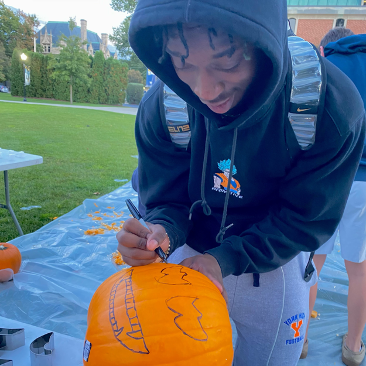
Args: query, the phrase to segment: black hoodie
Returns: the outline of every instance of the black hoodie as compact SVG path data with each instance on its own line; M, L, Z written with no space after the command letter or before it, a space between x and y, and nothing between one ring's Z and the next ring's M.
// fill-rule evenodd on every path
M163 225L169 236L172 250L186 243L201 253L207 252L217 259L224 277L230 274L259 273L271 271L285 264L301 251L314 251L331 237L341 218L362 151L365 133L363 104L353 84L335 66L324 60L327 77L327 84L323 117L318 123L315 142L312 149L301 151L288 120L288 104L291 85L287 81L291 71L287 39L287 13L286 0L259 1L251 0L139 0L130 25L129 42L139 58L165 83L188 103L192 135L189 150L178 150L167 135L159 106L159 84L155 85L145 96L140 106L136 122L136 138L139 155L139 188L142 201L147 207L146 221ZM162 54L162 47L155 40L155 34L163 24L192 23L223 28L260 48L272 63L272 74L264 80L258 79L260 91L247 109L236 118L225 121L203 104L177 76L169 58L162 65L158 61ZM220 189L213 182L218 179L226 180L222 172L228 166L228 160L232 161L232 192L227 195L224 188ZM190 222L189 211L194 202L198 202L194 208Z

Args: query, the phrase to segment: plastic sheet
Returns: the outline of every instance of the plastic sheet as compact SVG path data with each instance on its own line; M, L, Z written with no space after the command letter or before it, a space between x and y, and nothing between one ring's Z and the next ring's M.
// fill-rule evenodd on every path
M124 201L129 198L137 205L137 195L129 183L96 200L86 199L82 205L31 234L17 238L11 242L21 250L23 261L20 273L14 275L14 281L0 285L0 316L16 320L82 339L86 330L87 309L92 296L99 285L108 277L123 267L114 265L111 260L111 255L117 248L116 231L106 229L104 234L92 236L83 234L87 229L105 228L102 223L109 226L113 223L119 224L130 216ZM320 276L318 296L315 307L319 317L311 320L309 332L309 352L307 358L299 361L298 366L319 366L328 365L343 366L341 359L341 348L342 336L347 330L347 303L348 281L343 262L339 252L338 240L334 252L328 257ZM234 341L235 342L236 333L234 328ZM103 220L92 220L97 217ZM362 365L366 365L365 360Z
M33 233L15 239L10 242L20 249L23 260L20 272L14 276L14 281L4 284L0 284L0 316L13 319L75 337L83 339L86 329L87 309L92 296L99 285L108 277L123 267L114 265L110 257L117 249L116 231L107 229L103 224L110 226L114 223L119 226L123 220L130 218L130 214L125 205L125 198L131 198L137 205L137 195L131 187L130 182L111 193L94 200L88 199L84 203L67 214L55 220ZM95 228L104 228L104 234L96 235L85 235L84 231Z

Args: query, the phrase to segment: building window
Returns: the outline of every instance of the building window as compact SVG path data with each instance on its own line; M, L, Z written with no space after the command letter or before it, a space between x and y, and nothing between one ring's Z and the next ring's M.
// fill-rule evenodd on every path
M335 27L344 27L345 20L341 18L337 19L336 18L336 22Z
M291 29L295 34L296 26L296 19L294 18L290 18L289 21Z

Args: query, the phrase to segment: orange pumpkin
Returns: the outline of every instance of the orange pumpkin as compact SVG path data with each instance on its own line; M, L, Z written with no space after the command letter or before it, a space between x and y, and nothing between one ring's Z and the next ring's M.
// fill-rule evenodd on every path
M84 347L84 366L106 365L111 366L127 365L132 366L148 365L181 366L185 365L204 366L212 365L227 366L232 364L233 355L232 332L226 303L216 286L205 276L198 272L179 265L158 263L145 266L127 268L111 276L97 289L90 303L88 314L88 325Z
M19 249L15 246L9 243L0 243L0 270L9 268L12 269L14 273L18 272L20 268L22 258Z

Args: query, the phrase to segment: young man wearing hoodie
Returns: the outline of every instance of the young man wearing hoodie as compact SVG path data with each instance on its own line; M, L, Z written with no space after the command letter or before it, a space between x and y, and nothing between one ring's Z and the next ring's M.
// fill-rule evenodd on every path
M365 357L365 346L361 338L366 322L366 140L364 150L350 193L343 216L339 225L333 236L319 249L315 253L314 262L319 275L328 254L332 252L338 232L340 236L341 252L349 279L348 306L348 333L343 337L342 350L342 361L349 366L359 366ZM366 34L355 35L352 31L346 28L334 28L325 35L320 44L321 55L334 64L348 76L356 86L366 108ZM310 289L310 314L313 309L315 303L317 291L317 283ZM308 347L308 341L306 336L301 358L306 358Z
M236 325L238 335L234 358L234 366L296 365L302 349L309 309L308 302L309 290L316 280L316 275L311 276L310 252L316 250L332 235L340 220L362 151L365 134L365 115L360 97L351 81L328 61L320 62L312 46L301 40L295 45L295 60L291 61L287 32L287 0L260 1L188 0L139 0L129 30L130 43L137 55L177 96L174 100L189 116L177 113L182 125L169 126L169 118L175 109L160 82L155 84L143 98L137 115L135 132L139 155L139 194L147 210L145 218L151 231L146 229L135 219L127 220L118 236L118 248L127 263L134 266L152 263L158 259L154 251L158 244L169 256L169 262L179 263L203 273L214 282L228 302L229 313ZM297 66L304 61L311 61L308 70L312 84L304 90L301 82L293 83L293 67L300 79L305 73ZM186 144L180 149L172 135L175 130L185 132ZM296 130L289 120L302 119L305 130ZM320 97L322 113L314 131L318 111L313 110ZM319 82L322 71L326 76L326 86ZM177 98L187 103L185 109Z

